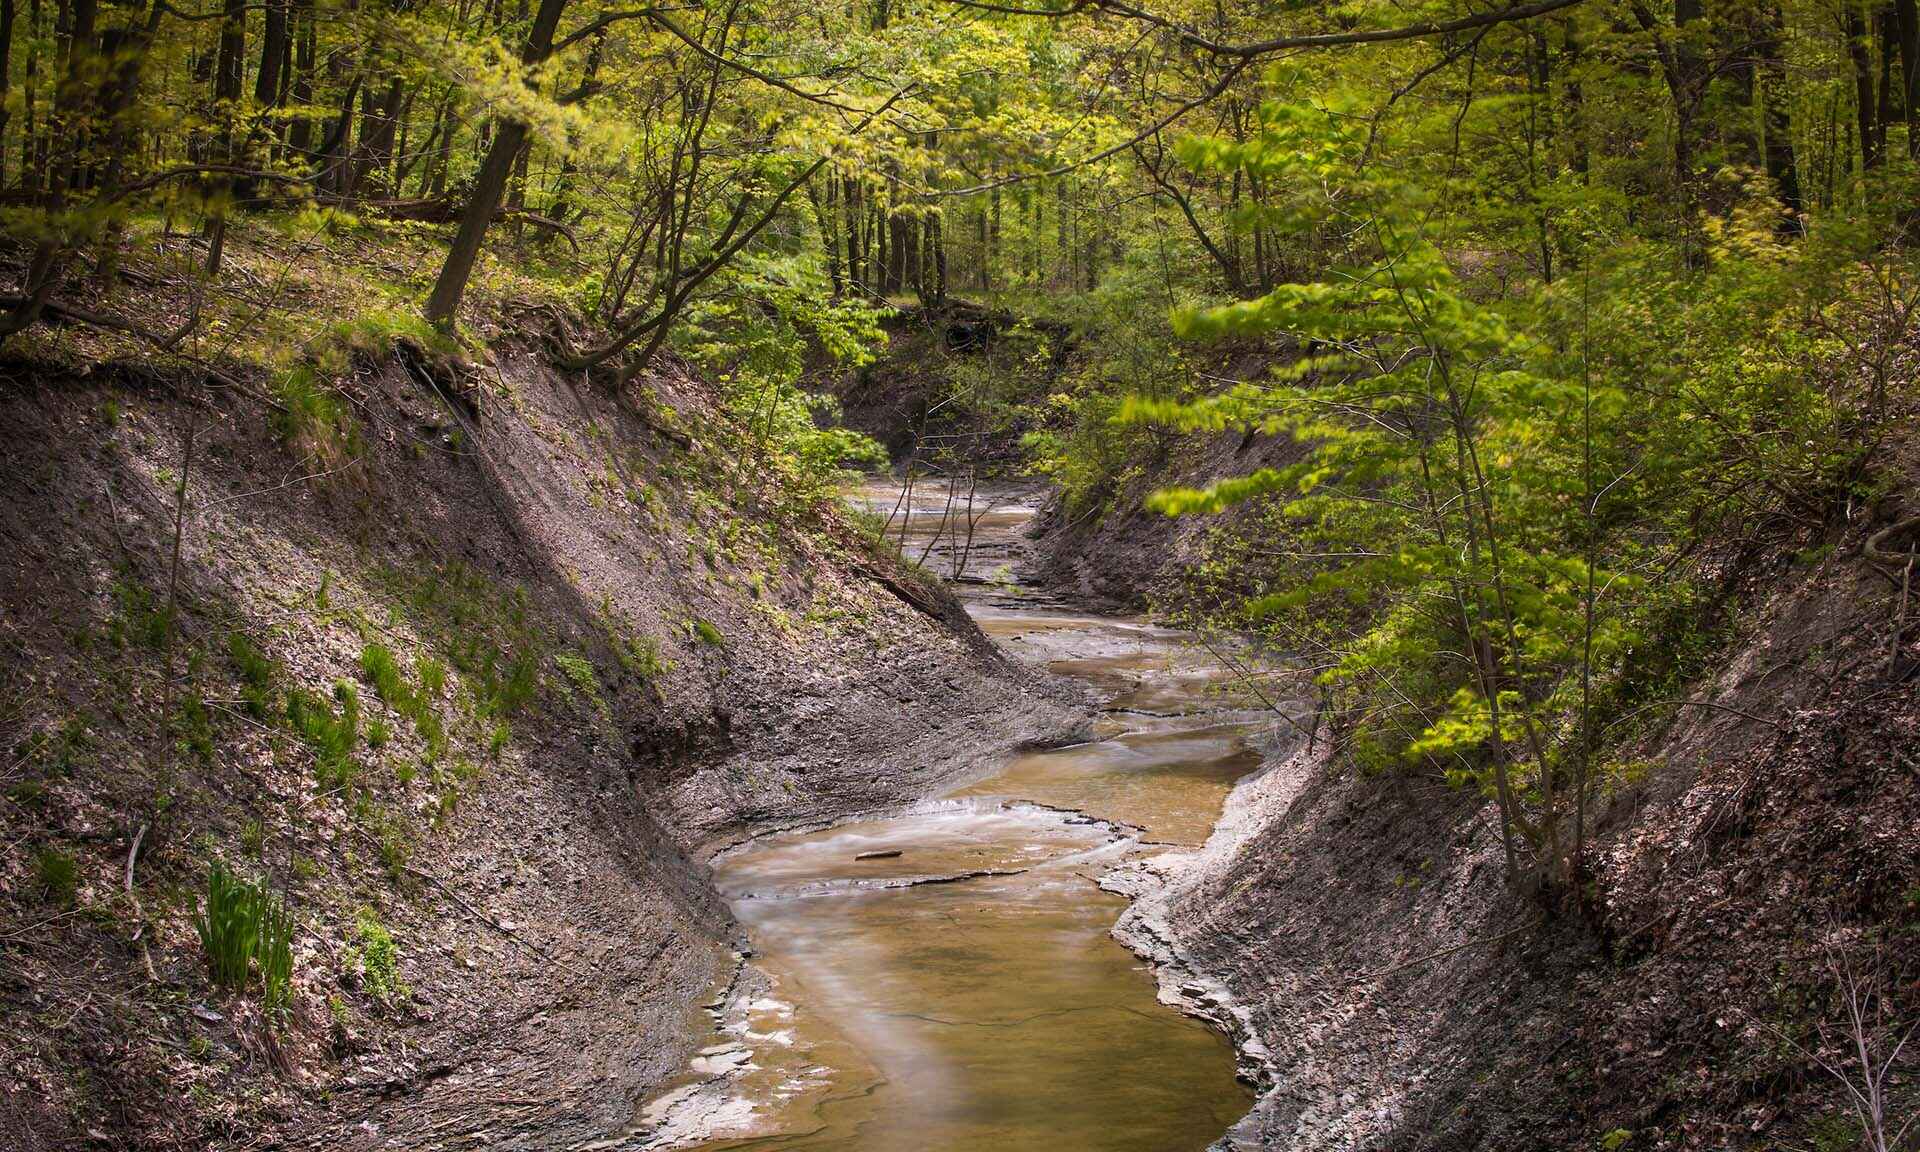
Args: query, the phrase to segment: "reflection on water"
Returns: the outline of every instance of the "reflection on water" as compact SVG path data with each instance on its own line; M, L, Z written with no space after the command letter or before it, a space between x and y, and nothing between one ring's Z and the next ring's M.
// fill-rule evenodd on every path
M904 550L946 574L959 569L971 613L1011 653L1086 682L1108 706L1093 742L1013 756L986 777L894 817L763 839L716 862L716 880L748 932L765 986L736 992L731 1032L703 1053L698 1073L725 1075L739 1135L701 1146L858 1152L1177 1152L1203 1149L1247 1109L1249 1094L1233 1079L1234 1059L1223 1037L1157 1002L1152 977L1108 934L1124 903L1095 887L1096 877L1145 843L1203 841L1233 781L1258 763L1249 742L1261 721L1220 696L1223 673L1179 633L1137 621L1048 610L1005 583L1003 572L1034 507L1001 490L977 492L974 505L936 485L918 484L910 505L893 486L867 486L855 497L902 530L901 509L911 507Z

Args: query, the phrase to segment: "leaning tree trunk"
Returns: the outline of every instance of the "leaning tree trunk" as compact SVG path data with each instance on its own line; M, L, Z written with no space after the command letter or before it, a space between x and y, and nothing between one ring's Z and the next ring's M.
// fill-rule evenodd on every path
M438 326L452 326L492 218L499 209L508 180L529 132L526 124L516 119L499 122L454 240L425 308L426 320ZM522 63L529 67L544 61L551 50L554 35L567 0L542 0L522 53Z

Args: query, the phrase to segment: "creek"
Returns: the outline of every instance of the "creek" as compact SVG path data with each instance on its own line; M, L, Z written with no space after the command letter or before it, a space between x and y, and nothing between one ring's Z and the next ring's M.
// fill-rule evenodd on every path
M977 623L1010 654L1086 684L1101 705L1092 739L1076 745L1015 753L940 796L883 817L761 838L715 861L715 880L748 934L752 957L712 1008L717 1030L681 1087L649 1108L658 1146L887 1152L1199 1152L1245 1112L1252 1097L1235 1078L1235 1055L1218 1031L1159 1002L1154 975L1109 934L1126 901L1099 888L1099 877L1124 861L1204 842L1234 781L1259 764L1255 743L1273 721L1222 692L1229 672L1189 635L1137 619L1077 612L1015 582L1013 572L1035 511L1031 495L984 487L972 493L921 483L908 502L894 486L867 485L852 498L886 517L907 554L951 579Z

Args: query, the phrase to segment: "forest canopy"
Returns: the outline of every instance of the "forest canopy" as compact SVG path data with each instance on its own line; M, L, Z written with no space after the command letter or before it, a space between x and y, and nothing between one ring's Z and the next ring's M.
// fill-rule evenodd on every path
M1083 352L1068 373L1018 402L1030 452L1077 516L1099 512L1160 435L1232 429L1311 445L1298 464L1154 498L1169 513L1260 507L1264 531L1224 540L1204 572L1206 622L1254 631L1305 655L1324 706L1362 763L1437 771L1498 798L1511 873L1554 885L1578 880L1600 739L1685 681L1714 617L1688 565L1706 542L1785 525L1820 526L1879 496L1873 455L1896 424L1919 293L1909 254L1920 189L1920 20L1913 0L1562 0L1284 5L1223 0L882 0L846 5L700 0L631 7L587 0L0 0L0 178L17 285L0 302L0 341L53 340L70 327L116 334L141 355L219 372L247 355L273 370L276 420L335 422L318 337L273 319L287 277L319 276L332 254L312 237L356 236L405 258L349 270L330 339L405 332L424 346L457 348L511 302L559 313L557 364L621 387L670 349L722 382L730 409L784 446L808 492L837 464L877 464L871 445L821 428L800 384L812 366L866 364L884 344L883 315L962 297L1070 326ZM231 229L285 237L278 280L225 268ZM160 286L173 305L142 312L136 290ZM1232 367L1252 347L1268 353L1253 373Z

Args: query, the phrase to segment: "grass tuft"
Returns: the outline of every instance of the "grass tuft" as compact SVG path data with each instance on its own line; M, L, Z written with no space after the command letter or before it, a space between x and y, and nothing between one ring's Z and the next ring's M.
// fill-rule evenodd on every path
M298 688L288 694L287 716L295 730L314 751L316 758L316 772L322 786L329 789L345 788L357 774L354 756L359 734L359 699L357 690L350 682L342 681L335 685L335 697L340 706L338 711L321 696Z
M78 887L78 865L72 856L56 848L46 847L36 852L34 858L34 887L48 903L64 908L74 905Z
M193 919L212 981L219 987L235 992L245 990L255 969L259 973L263 1004L274 1019L282 1018L291 999L293 917L283 901L259 883L237 876L217 861L209 868L206 898Z

